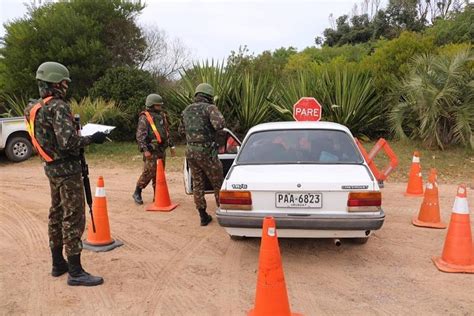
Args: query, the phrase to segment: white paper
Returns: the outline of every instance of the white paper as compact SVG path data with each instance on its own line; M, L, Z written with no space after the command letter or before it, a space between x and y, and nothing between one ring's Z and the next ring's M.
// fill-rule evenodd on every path
M89 123L82 127L81 132L81 136L88 136L92 135L97 132L102 132L106 134L108 134L116 127L112 126L103 125L99 124Z

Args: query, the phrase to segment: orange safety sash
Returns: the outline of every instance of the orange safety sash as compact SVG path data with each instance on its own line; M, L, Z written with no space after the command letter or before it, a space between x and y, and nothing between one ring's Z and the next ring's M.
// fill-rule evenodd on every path
M148 111L144 111L145 116L151 127L153 131L158 142L159 143L161 143L162 142L161 137L155 125L152 117Z
M36 115L37 111L44 105L42 103L46 104L54 97L50 96L40 101L31 109L29 122L27 121L26 120L27 128L28 132L32 141L34 147L42 158L47 162L52 162L53 160L41 147L38 142L35 136L35 133L34 128Z

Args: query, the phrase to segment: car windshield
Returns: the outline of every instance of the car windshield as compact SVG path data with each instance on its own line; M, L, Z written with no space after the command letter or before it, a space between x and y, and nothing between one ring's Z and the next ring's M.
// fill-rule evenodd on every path
M285 163L334 164L357 163L362 163L362 158L351 136L342 131L336 130L325 130L319 129L303 130L297 129L295 130L277 130L258 132L251 134L243 146L237 159L237 164L262 164Z

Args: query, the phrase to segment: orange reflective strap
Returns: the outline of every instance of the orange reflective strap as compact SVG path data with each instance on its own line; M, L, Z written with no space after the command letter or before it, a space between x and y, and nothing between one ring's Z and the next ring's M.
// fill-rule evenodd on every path
M144 111L145 116L151 127L153 131L158 142L159 143L161 143L161 137L157 129L155 124L154 123L152 116L150 115L148 111Z
M372 172L378 181L384 181L388 176L398 165L398 160L396 155L391 148L386 140L382 138L380 138L372 149L368 154L365 149L356 137L355 139L356 143L358 147L364 158L368 164ZM379 171L374 161L375 157L382 148L389 159L389 164L383 171Z
M52 98L52 96L48 97L43 100L40 100L32 109L30 112L30 118L29 122L27 121L26 120L27 128L28 132L32 141L32 143L34 147L40 156L47 162L52 162L53 160L42 148L39 144L35 136L35 129L34 131L35 124L35 120L37 111L44 105L42 104L47 104Z

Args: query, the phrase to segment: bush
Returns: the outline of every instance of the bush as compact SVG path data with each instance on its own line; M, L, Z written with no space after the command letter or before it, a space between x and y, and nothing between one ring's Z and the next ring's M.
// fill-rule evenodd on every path
M417 55L434 51L435 49L432 38L428 37L423 37L420 33L404 32L398 38L388 41L383 40L378 41L374 54L366 57L363 61L363 66L371 70L375 77L377 87L383 90L387 90L388 83L395 78L401 78L406 74L410 72L410 63L413 57Z
M420 139L428 147L436 146L442 149L451 144L461 144L474 149L474 75L473 68L468 66L474 61L474 55L469 49L452 56L428 54L416 57L411 64L412 71L398 86L397 99L401 100L394 108L390 115L390 121L393 132L400 138Z
M435 22L434 26L426 31L427 34L433 36L436 44L439 45L444 45L450 43L472 43L474 36L474 30L473 26L474 16L474 5L466 5L465 10L456 14L450 19L440 19Z
M130 117L129 113L121 106L117 105L114 101L106 101L100 98L94 100L89 97L85 97L80 101L72 100L70 104L71 104L72 113L80 115L82 125L89 123L93 123L109 125L116 126L116 122L122 120L128 120ZM114 134L115 137L115 131Z
M127 67L118 67L107 70L104 76L96 82L89 92L92 98L102 98L106 100L113 100L131 116L127 117L114 117L113 122L117 128L114 132L116 138L122 140L131 140L135 139L135 134L137 123L139 113L145 109L145 100L148 94L156 93L156 85L150 73L138 69Z

